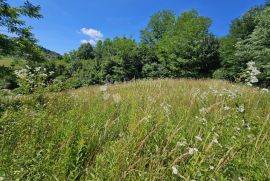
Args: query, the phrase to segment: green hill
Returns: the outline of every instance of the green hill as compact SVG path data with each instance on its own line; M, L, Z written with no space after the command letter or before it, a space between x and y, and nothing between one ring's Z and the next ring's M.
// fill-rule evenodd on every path
M255 88L232 84L224 81L204 80L166 80L142 81L105 86L95 86L42 96L37 95L9 97L1 98L0 139L0 175L6 180L147 180L268 180L270 176L270 119L270 94Z

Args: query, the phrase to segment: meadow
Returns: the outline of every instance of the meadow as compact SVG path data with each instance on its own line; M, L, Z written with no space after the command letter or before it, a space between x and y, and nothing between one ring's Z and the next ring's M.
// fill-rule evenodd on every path
M13 60L13 59L9 57L0 57L0 66L6 66L7 67L11 65Z
M36 94L1 97L0 128L0 179L5 180L268 180L270 176L270 119L270 94L267 90L215 80L194 80L182 79L176 80L166 79L164 80L143 80L111 85L86 87L75 90L69 90L59 93Z

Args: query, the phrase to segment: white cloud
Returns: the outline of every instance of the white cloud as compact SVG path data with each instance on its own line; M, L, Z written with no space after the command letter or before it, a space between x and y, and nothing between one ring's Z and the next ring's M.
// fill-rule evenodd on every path
M91 38L96 40L97 39L102 39L103 38L103 34L99 31L91 28L87 29L88 28L82 28L81 31L82 33L90 37Z
M90 40L81 40L81 42L82 44L87 43L89 43L93 45L96 45L97 41L102 40L103 36L103 35L100 31L90 28L82 28L81 31L84 35L86 35L90 37Z

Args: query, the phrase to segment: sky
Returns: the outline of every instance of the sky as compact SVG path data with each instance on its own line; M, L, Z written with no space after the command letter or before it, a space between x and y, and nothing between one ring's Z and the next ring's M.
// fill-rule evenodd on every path
M211 18L213 22L210 31L219 37L228 34L230 24L232 20L240 16L255 5L263 4L266 0L29 0L32 4L41 6L41 13L44 17L38 20L26 19L28 25L32 25L35 36L39 41L38 43L44 47L62 54L78 48L81 43L89 42L93 44L97 41L118 36L125 36L133 38L138 42L140 39L140 31L146 26L150 19L151 15L159 11L167 9L174 11L176 15L180 15L182 12L194 9L198 11L200 15L206 16ZM16 6L20 5L25 1L21 0L8 0L9 3Z

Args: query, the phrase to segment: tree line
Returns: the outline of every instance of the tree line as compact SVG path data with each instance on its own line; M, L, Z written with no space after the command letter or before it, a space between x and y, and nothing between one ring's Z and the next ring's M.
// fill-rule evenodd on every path
M255 85L266 87L270 86L270 4L267 0L263 5L253 7L243 15L232 21L230 28L230 32L224 37L216 37L209 29L212 22L211 18L202 16L195 10L184 12L178 16L173 11L169 10L160 11L151 16L150 20L146 27L140 32L140 42L137 43L134 39L126 37L118 37L111 39L99 40L94 47L89 43L82 44L78 49L65 54L61 57L46 57L43 51L35 45L36 41L30 32L30 28L14 29L11 27L8 31L17 33L24 41L20 41L16 40L17 44L11 43L13 39L1 34L0 36L1 50L1 54L18 54L15 52L23 52L28 65L31 67L43 66L47 72L54 72L54 74L47 77L45 84L59 83L53 87L76 88L87 85L119 82L145 78L212 78L223 79L238 82L247 82L251 70L249 65L255 66L257 71L256 81L251 82ZM25 15L36 18L42 17L38 12L40 8L26 3L26 8L20 7L29 13L21 12ZM1 26L9 27L9 24L1 18ZM18 46L28 41L28 46ZM4 16L2 10L2 4L0 16ZM5 0L0 0L1 4L5 2ZM25 30L25 34L20 34L23 30ZM2 45L6 45L3 49Z

